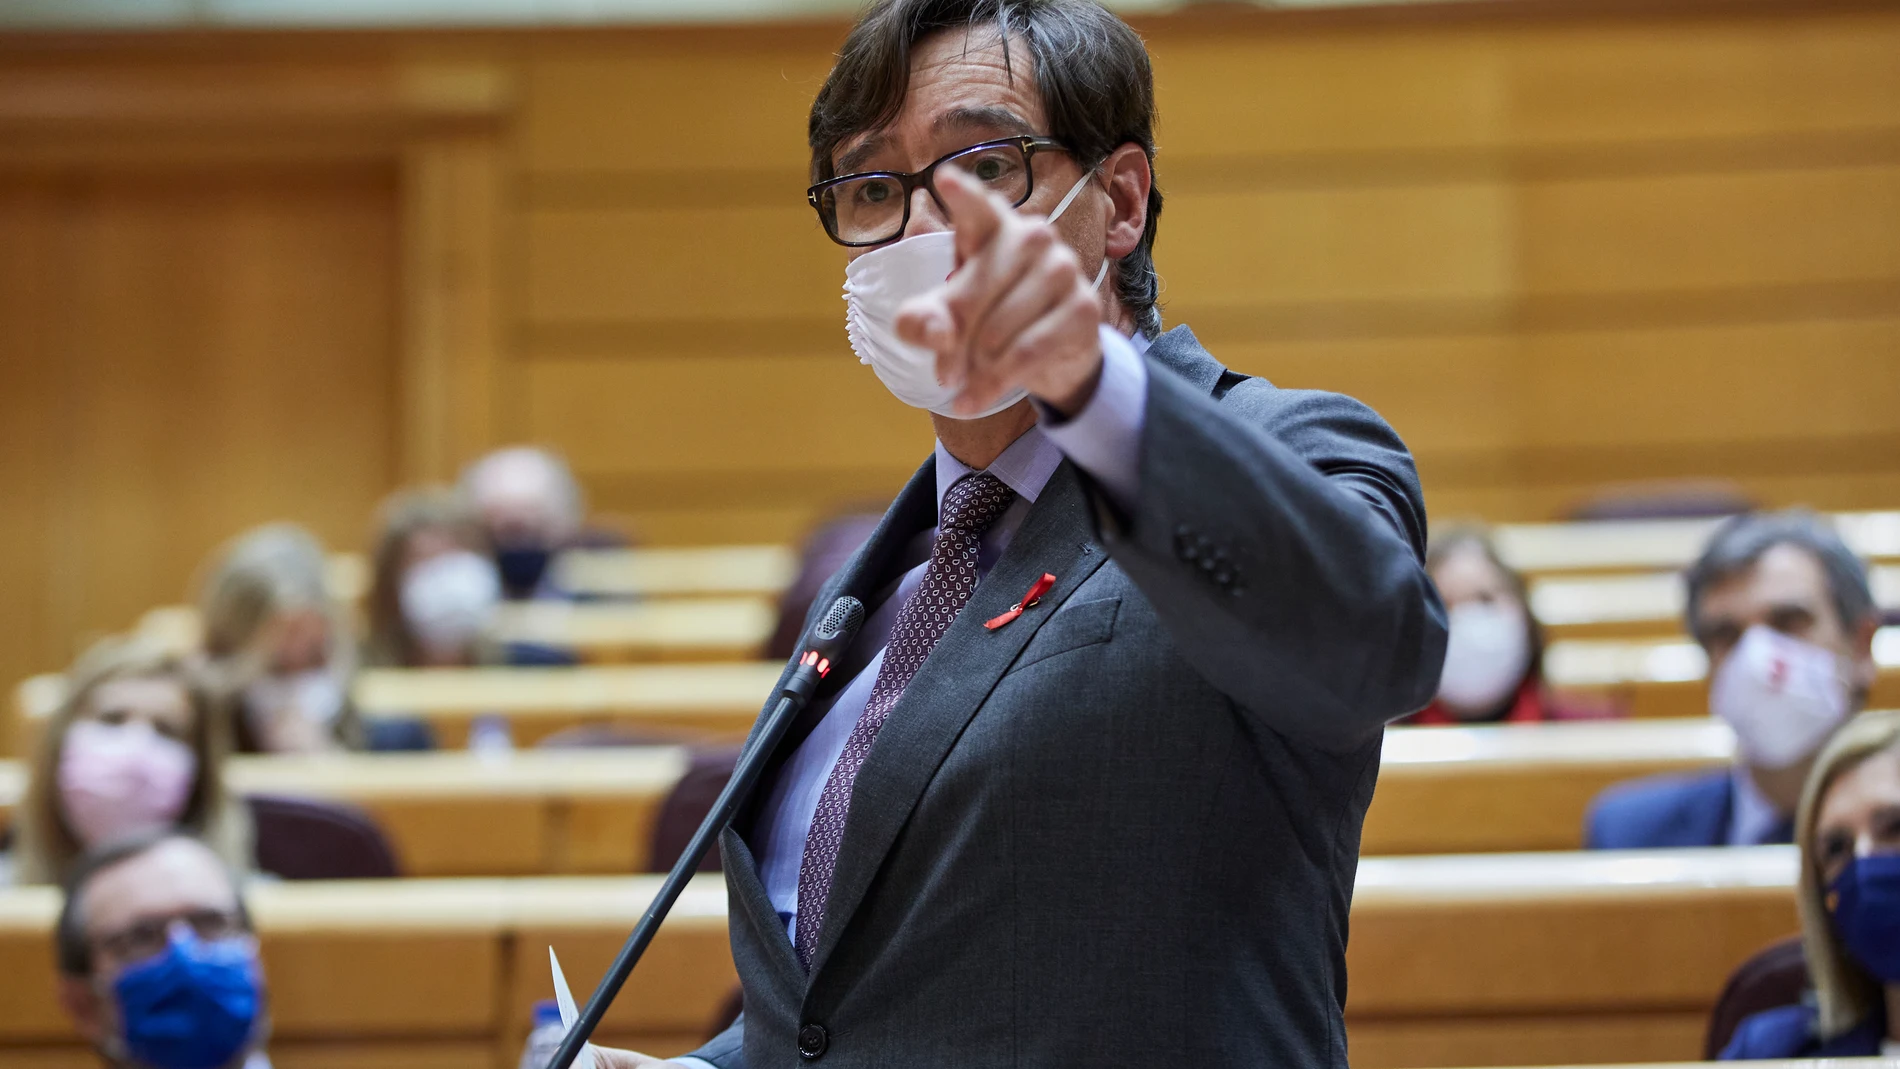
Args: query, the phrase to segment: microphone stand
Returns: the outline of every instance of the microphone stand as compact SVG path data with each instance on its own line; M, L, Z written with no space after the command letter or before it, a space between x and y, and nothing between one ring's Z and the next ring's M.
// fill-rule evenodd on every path
M862 622L865 611L856 598L839 597L813 633L812 643L783 689L755 744L743 753L732 776L643 915L548 1064L547 1069L568 1069L586 1044L711 846L755 787L764 766L833 663L846 651Z

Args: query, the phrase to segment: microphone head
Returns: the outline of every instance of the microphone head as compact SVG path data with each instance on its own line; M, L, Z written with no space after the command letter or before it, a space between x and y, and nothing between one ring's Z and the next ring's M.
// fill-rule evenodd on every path
M812 632L809 648L824 658L834 661L838 660L851 644L864 621L865 611L861 602L852 596L840 596L831 606Z

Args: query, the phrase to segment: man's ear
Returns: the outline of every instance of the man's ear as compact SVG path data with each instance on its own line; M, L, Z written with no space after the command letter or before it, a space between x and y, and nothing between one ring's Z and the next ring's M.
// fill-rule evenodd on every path
M72 1021L78 1034L90 1044L97 1047L111 1026L106 1019L107 1008L104 1001L87 978L61 975L57 983L57 997L62 1007Z
M1144 151L1136 144L1126 143L1111 153L1098 169L1105 177L1110 200L1110 210L1106 223L1104 251L1107 257L1118 260L1131 254L1139 245L1148 223L1148 201L1153 179L1150 163Z

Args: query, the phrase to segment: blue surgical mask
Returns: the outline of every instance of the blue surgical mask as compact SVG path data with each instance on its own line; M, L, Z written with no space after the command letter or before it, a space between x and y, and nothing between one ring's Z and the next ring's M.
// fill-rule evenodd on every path
M1884 853L1854 858L1829 886L1834 927L1849 955L1882 984L1900 983L1900 854Z
M120 1011L124 1052L137 1063L157 1069L222 1069L243 1057L258 1027L262 1000L261 976L253 940L243 936L204 942L185 929L174 934L165 952L126 968L112 985Z

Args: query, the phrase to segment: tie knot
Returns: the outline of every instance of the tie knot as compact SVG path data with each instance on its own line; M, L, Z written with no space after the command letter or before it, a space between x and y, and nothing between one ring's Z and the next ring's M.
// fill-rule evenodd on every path
M1012 504L1016 494L993 474L979 471L962 476L945 493L940 511L940 529L982 533Z

